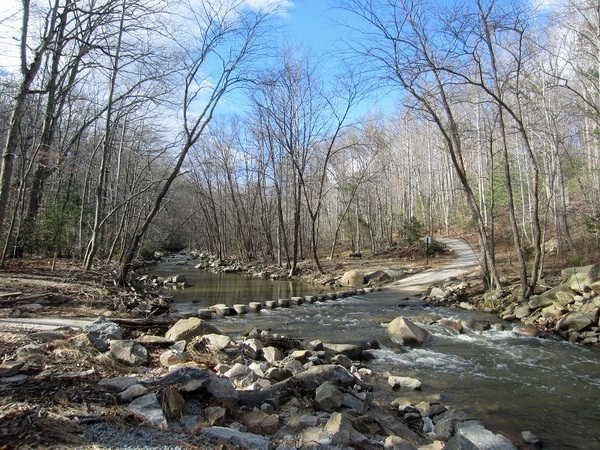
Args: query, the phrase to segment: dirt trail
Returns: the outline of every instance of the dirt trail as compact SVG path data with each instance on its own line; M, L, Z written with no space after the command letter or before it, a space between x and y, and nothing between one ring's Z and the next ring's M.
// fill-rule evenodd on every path
M478 262L476 254L468 244L459 240L447 238L436 239L448 246L456 254L456 259L449 264L443 267L429 269L398 281L386 287L386 290L415 294L424 292L432 285L474 270L478 267Z

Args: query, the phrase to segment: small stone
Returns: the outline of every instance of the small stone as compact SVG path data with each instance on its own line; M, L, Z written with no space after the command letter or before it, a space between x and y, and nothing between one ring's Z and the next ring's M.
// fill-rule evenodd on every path
M151 393L133 400L127 408L153 425L162 428L167 428L167 421L157 397L155 393Z
M542 448L543 444L540 438L531 432L529 431L524 431L520 434L526 444L530 445L536 448Z
M283 359L284 355L283 354L278 348L274 347L266 347L262 349L262 351L264 360L272 364Z
M183 363L187 360L186 359L183 353L176 350L168 350L161 354L159 360L162 366L167 367Z
M120 340L116 341L110 341L110 356L115 359L126 364L132 365L134 366L147 364L149 361L149 353L142 345L132 341L124 341Z
M18 374L25 362L19 361L4 361L0 366L0 377L4 378L5 377L11 377Z
M223 424L226 416L226 412L225 408L217 406L212 406L204 409L204 413L207 423L212 426L217 426Z
M145 395L149 393L149 389L140 384L134 384L119 394L119 399L124 403L128 403L137 398Z
M315 398L316 403L325 411L337 411L341 406L343 401L344 395L339 389L329 382L325 382L316 389Z
M414 378L408 377L392 376L388 376L388 382L393 390L398 388L408 390L421 390L421 382Z
M123 377L118 377L108 378L101 380L97 385L107 390L112 391L121 392L134 385L137 384L137 378L134 376L127 376Z
M262 411L253 411L243 416L242 423L246 426L248 431L256 434L263 435L267 434L268 435L275 433L279 427L279 418L273 415L268 414Z
M20 383L26 381L28 378L28 376L24 374L19 374L11 376L0 378L0 382L3 383L7 384Z
M387 437L384 443L384 450L417 450L415 446L414 446L409 442L405 440L400 437L391 435Z

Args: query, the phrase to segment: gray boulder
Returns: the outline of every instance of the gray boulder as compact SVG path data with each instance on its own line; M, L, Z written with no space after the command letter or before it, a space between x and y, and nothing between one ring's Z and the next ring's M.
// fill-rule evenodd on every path
M228 403L236 400L238 394L230 380L223 378L213 377L210 382L208 386L208 392L211 396L220 401Z
M418 326L408 319L402 316L398 316L387 326L386 333L391 340L402 345L410 345L414 344L419 345L425 342L430 333Z
M223 334L215 327L207 322L195 317L180 320L169 329L165 335L166 338L175 341L185 340L186 342L190 342L193 338L207 334Z
M106 351L109 346L108 340L122 340L124 331L123 329L113 322L108 321L105 317L101 316L91 324L84 327L83 331L88 337L94 346L96 348L101 351Z
M157 381L160 386L164 386L177 385L180 391L190 393L198 391L202 389L206 389L211 382L209 373L207 370L191 366L189 367L183 366L177 368Z
M573 311L566 314L557 322L556 327L557 330L565 330L580 331L591 325L592 321L588 315L583 312L579 311Z
M134 400L128 405L128 409L154 426L162 428L167 428L167 420L164 414L160 403L156 394L150 393Z
M341 406L343 401L344 395L339 389L329 382L325 382L316 389L315 398L316 403L325 411L337 411Z
M140 344L132 341L112 340L114 341L110 341L110 351L109 353L112 358L123 363L134 366L147 364L149 360L149 354L146 348Z
M298 381L306 391L315 391L317 387L328 381L333 385L345 388L352 387L356 381L355 377L347 370L341 366L332 364L326 364L324 365L314 366L305 371L294 376L294 379Z
M346 356L353 360L360 360L362 356L362 347L352 344L336 344L324 343L323 345L325 349L330 351L336 354L341 354Z
M349 419L342 414L334 411L324 428L325 433L331 436L330 439L331 444L336 445L348 445L354 447L358 445L363 445L369 442L368 438L354 429Z
M417 379L409 377L395 376L388 376L388 382L393 389L416 390L420 390L422 385L420 381Z
M516 448L506 437L492 432L483 427L478 421L468 421L456 424L456 431L454 436L446 443L445 450L516 450Z

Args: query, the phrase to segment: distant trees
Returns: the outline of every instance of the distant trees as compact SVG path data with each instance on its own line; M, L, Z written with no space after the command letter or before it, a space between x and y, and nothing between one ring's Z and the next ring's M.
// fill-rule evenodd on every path
M581 261L587 256L578 240L583 232L600 242L600 132L600 22L597 5L589 0L566 1L554 10L535 11L529 3L480 0L469 2L339 0L340 7L361 22L348 36L350 53L340 54L340 77L322 70L322 60L293 44L275 48L267 25L279 7L258 8L243 0L185 2L125 0L55 0L45 3L23 0L18 25L20 63L17 72L3 74L0 89L0 134L3 142L0 175L0 223L2 259L27 252L78 258L87 270L100 260L120 263L119 282L125 283L136 257L164 244L197 247L244 260L265 259L296 273L303 258L313 259L316 270L322 271L322 257L367 250L376 254L396 245L403 233L413 241L418 235L473 230L480 245L482 273L491 290L502 295L502 280L495 256L499 242L511 244L510 257L518 262L523 298L532 294L544 270L544 257L552 250L567 263ZM394 115L360 115L361 101L368 93L364 83L385 88L400 101ZM232 103L223 102L233 90Z

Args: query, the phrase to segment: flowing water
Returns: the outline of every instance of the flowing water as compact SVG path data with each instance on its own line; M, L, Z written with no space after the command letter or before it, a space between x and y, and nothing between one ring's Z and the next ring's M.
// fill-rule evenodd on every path
M409 399L418 402L438 395L442 403L463 410L493 430L514 437L527 429L543 439L545 449L600 449L600 353L599 349L582 348L555 340L534 338L519 331L518 325L502 322L493 315L447 308L428 307L414 292L389 289L380 292L337 300L297 306L287 309L264 310L257 314L215 319L214 324L224 332L236 332L255 327L292 337L338 343L354 343L376 339L381 343L380 349L372 351L376 358L368 364L377 373L387 371L393 374L416 377L424 383L422 391L408 394ZM177 310L188 311L218 303L229 304L315 294L320 291L318 287L301 283L275 282L237 275L213 274L170 264L162 264L154 273L183 273L194 286L185 290L171 292L175 299L174 306ZM385 325L399 315L417 320L428 313L459 321L474 317L485 319L493 323L492 330L478 332L470 329L458 335L439 325L423 325L432 335L422 347L399 347L385 338ZM392 398L400 394L384 388Z

